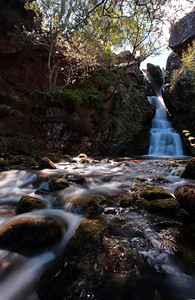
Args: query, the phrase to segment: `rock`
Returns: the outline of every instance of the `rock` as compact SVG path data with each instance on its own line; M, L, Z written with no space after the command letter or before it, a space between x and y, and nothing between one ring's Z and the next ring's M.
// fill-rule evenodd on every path
M155 81L155 82L161 86L162 86L163 82L163 73L160 67L161 66L150 64L152 63L148 63L147 66L147 71L150 75Z
M193 158L189 161L188 162L184 170L182 171L180 175L182 178L186 178L195 179L195 158Z
M73 174L69 174L65 176L65 179L69 182L73 182L78 184L82 184L86 182L86 180L84 176Z
M64 189L70 186L69 185L69 184L67 180L63 178L54 178L50 180L49 183L49 187L51 192L53 192Z
M54 217L30 216L26 216L24 217L16 218L4 225L0 230L0 248L8 250L13 252L17 252L23 255L33 255L37 253L47 249L55 244L62 236L63 230L61 226ZM64 228L66 228L66 224L63 219L64 224Z
M173 198L169 198L167 199L158 199L150 201L145 202L145 208L147 208L147 210L154 212L156 212L167 215L171 214L176 216L180 206L177 200Z
M88 299L88 295L93 295L93 299L117 299L107 295L117 287L117 291L121 293L125 285L131 276L136 272L135 265L138 265L141 259L138 253L125 244L123 239L121 242L117 237L113 237L105 223L99 220L94 220L84 219L73 236L69 241L63 253L51 267L42 275L38 285L38 294L40 298L49 300L56 299L70 299L73 295L74 299L79 299L82 292L82 299Z
M130 195L126 195L122 197L124 198L120 200L120 206L124 208L131 206L135 203L136 199L136 193L131 193Z
M45 157L43 157L39 163L38 169L56 169L55 165L54 164L49 158Z
M182 54L182 50L186 50L187 45L193 41L195 37L195 11L192 11L183 18L177 22L174 26L171 27L170 33L169 46L172 50L176 52L180 55Z
M169 83L171 80L171 78L173 74L174 70L179 70L181 66L181 62L180 58L178 54L174 52L172 52L168 57L166 64L165 82L165 83Z
M80 158L87 158L87 155L85 153L81 153L77 156Z
M19 202L16 208L16 214L21 214L27 212L29 212L35 209L42 209L46 207L46 204L41 199L26 195L24 195L19 201Z
M101 207L101 203L106 200L105 199L103 196L99 195L92 195L88 197L86 196L81 195L77 195L70 198L66 201L66 204L71 204L75 207L79 207L80 208L82 213L86 213L86 217L89 218L96 218L99 214L103 212L103 208Z
M157 199L162 199L173 198L173 196L163 188L161 187L155 187L147 185L141 193L141 197L143 197L145 199L149 201Z
M80 161L80 163L84 164L85 163L89 163L89 160L84 158L83 157Z
M195 216L195 184L186 184L181 186L180 186L175 189L174 194L177 200L180 204L182 208L187 209L190 215Z

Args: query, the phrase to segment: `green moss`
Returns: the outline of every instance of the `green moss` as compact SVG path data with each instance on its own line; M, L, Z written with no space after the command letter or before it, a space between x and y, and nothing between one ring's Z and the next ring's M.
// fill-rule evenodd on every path
M161 187L146 186L144 191L142 193L141 191L141 196L145 199L149 201L156 199L162 199L173 198L173 196L163 188Z
M166 199L158 199L150 201L148 201L147 206L146 204L148 210L153 211L151 212L156 212L161 213L166 215L171 214L175 215L176 216L180 206L177 200L173 198L170 198Z
M133 193L129 194L131 195L126 195L122 198L124 199L121 199L120 204L121 207L125 208L131 206L135 203L136 199L135 194Z
M88 252L95 250L100 246L102 238L102 234L105 228L103 223L98 220L94 220L87 219L83 220L79 227L77 229L74 235L69 241L66 247L65 252L68 256L73 257L75 254L78 257L87 253Z
M54 164L51 160L46 157L43 157L39 163L39 169L56 169L55 165Z
M64 189L70 186L69 185L69 184L67 180L63 178L53 178L55 179L51 179L49 182L49 187L51 192L54 192L59 190Z
M24 195L19 201L19 202L16 208L16 214L21 214L27 212L29 212L35 209L42 209L46 207L45 203L40 199L26 195Z

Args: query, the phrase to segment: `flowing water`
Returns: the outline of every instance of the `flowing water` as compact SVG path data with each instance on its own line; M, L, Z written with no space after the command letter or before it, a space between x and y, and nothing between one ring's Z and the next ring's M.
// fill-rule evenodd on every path
M148 99L150 103L156 106L156 112L155 116L152 121L152 126L150 132L150 143L148 155L153 156L161 157L162 156L166 157L167 156L179 157L183 156L183 150L180 136L179 135L173 128L168 120L166 108L164 104L163 100L161 96L149 96Z
M65 162L56 164L57 169L51 170L32 171L28 170L24 171L12 170L0 173L0 222L1 226L12 219L19 217L15 215L15 207L22 195L26 194L43 199L47 204L47 208L29 213L26 215L50 215L62 218L66 220L68 227L61 241L56 246L45 252L30 258L4 250L0 250L0 299L5 300L38 300L38 297L33 290L39 276L48 265L62 250L84 217L79 209L66 204L67 199L75 195L83 195L98 194L114 197L129 192L131 186L137 182L142 178L148 184L164 186L167 191L173 193L176 187L184 183L191 182L195 182L183 179L178 176L184 165L167 160L137 159L131 159L125 158L117 161L106 158L102 160L89 159L89 163L85 164L80 163L80 158L75 158L73 162ZM174 251L165 246L165 240L159 230L155 230L154 219L151 223L151 218L145 213L141 211L132 209L121 209L119 205L114 208L117 212L114 217L112 214L105 214L105 219L115 226L119 226L115 223L117 218L133 224L133 231L125 231L125 242L145 257L147 263L147 273L151 275L146 280L144 275L146 271L137 270L138 285L131 299L150 299L150 292L158 288L165 296L169 295L169 290L171 290L172 299L190 299L195 298L195 267L192 263L190 266L174 255ZM40 196L34 193L39 188L48 189L48 181L52 176L59 175L64 175L71 174L83 175L86 179L86 183L82 184L71 183L69 188L54 194L46 193ZM107 210L113 207L106 207Z

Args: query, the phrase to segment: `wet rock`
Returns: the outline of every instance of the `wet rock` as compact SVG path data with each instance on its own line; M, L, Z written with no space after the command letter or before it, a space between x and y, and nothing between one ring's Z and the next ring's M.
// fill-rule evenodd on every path
M86 182L86 180L84 176L73 174L69 174L65 176L65 179L69 182L73 182L78 184L82 184Z
M136 199L136 194L134 193L132 193L128 195L124 195L122 199L120 201L120 206L124 208L131 206L135 203Z
M110 207L108 207L104 209L104 214L107 214L116 215L118 211L116 208Z
M25 216L13 220L4 225L0 230L0 248L8 250L19 253L25 255L33 255L37 253L47 249L55 244L62 236L63 229L56 219L52 217L32 216ZM64 228L66 228L66 224L63 219Z
M67 180L63 178L61 178L57 177L59 178L54 178L49 181L49 187L51 192L53 192L64 189L70 186L69 185L69 184Z
M161 86L162 86L163 82L163 73L160 67L161 66L155 65L148 63L147 66L147 71L152 77L156 82L157 83Z
M62 255L57 260L54 265L45 272L38 283L38 294L41 299L46 299L50 300L55 299L68 299L74 297L74 299L86 299L90 298L97 299L112 299L105 296L110 294L116 286L118 291L123 289L125 284L131 282L132 274L136 272L135 266L138 262L140 258L137 252L131 250L129 246L110 234L105 223L99 220L93 220L85 219L80 225L73 236L69 241Z
M181 173L180 175L182 178L186 178L195 179L195 158L192 158L187 164L185 168Z
M85 153L81 153L77 156L80 158L87 158L87 155Z
M33 197L26 195L24 195L19 201L19 202L16 208L16 214L21 214L27 212L29 212L35 209L42 209L46 207L46 205L43 201L43 200Z
M156 212L167 215L177 215L177 212L180 206L177 200L173 198L170 198L166 199L157 199L150 201L145 202L145 208L150 211L155 212Z
M103 207L102 209L101 203L106 200L105 199L103 196L99 195L84 196L82 195L77 195L70 198L66 201L66 204L71 204L75 207L79 207L80 208L82 213L86 213L86 217L89 218L94 218L98 216L99 214L103 212Z
M143 191L141 193L141 197L142 197L147 200L149 201L157 199L162 199L173 198L173 196L163 188L161 187L155 187L147 185L148 186L145 186Z
M40 160L39 164L38 169L56 169L55 165L54 164L49 158L45 157L44 157Z
M175 189L174 194L177 200L184 209L187 209L190 215L195 215L195 184L188 184L180 186Z
M82 158L80 161L80 163L85 164L85 163L89 163L89 160L88 159Z

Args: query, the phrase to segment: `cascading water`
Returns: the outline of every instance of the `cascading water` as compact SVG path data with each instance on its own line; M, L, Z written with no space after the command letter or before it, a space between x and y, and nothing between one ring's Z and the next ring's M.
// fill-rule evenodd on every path
M180 157L184 155L181 140L179 135L173 128L168 120L167 116L167 112L162 98L161 96L148 96L148 99L150 103L156 106L156 113L154 118L152 121L152 126L150 130L150 143L148 155L151 156L169 156Z

